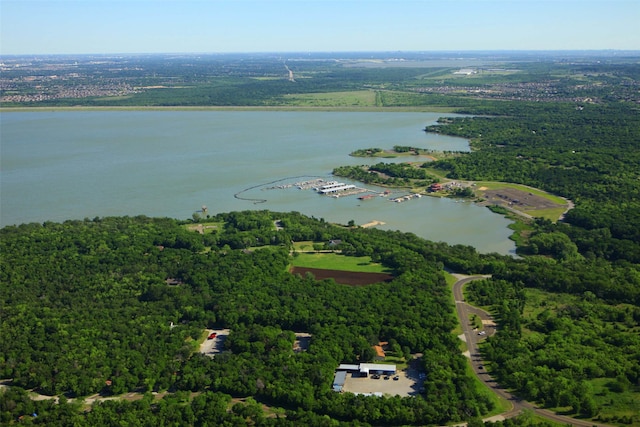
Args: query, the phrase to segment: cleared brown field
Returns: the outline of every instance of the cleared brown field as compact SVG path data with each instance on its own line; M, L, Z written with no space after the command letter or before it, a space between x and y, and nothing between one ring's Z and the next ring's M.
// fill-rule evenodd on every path
M392 274L382 273L376 273L354 272L337 270L321 269L301 267L292 267L289 271L293 274L298 274L302 276L306 275L306 273L311 273L317 280L330 279L328 278L334 279L336 283L353 286L363 286L383 282L390 282L393 278Z

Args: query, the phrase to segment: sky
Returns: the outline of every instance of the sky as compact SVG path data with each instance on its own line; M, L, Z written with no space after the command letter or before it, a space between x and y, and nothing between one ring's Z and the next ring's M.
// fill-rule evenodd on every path
M296 0L0 0L0 55L40 54L184 53L323 52L377 51L463 51L486 50L640 50L640 0Z

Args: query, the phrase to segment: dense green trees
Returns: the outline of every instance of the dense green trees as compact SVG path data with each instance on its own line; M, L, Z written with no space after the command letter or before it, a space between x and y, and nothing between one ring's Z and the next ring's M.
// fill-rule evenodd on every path
M468 155L436 162L434 166L445 170L450 178L516 182L538 187L573 200L576 206L566 214L565 222L579 228L558 227L558 231L573 237L581 253L603 257L610 260L626 260L637 264L640 260L640 184L637 179L637 166L640 162L640 121L637 109L630 105L620 104L602 106L586 105L545 104L514 109L511 103L504 106L490 105L467 110L478 114L511 114L507 117L480 117L449 119L441 125L428 127L427 131L434 131L471 138L474 151ZM596 239L592 237L595 233L599 233Z
M441 423L486 413L491 406L470 388L463 357L458 352L457 339L450 333L456 322L442 270L444 264L480 266L485 260L471 248L429 243L410 234L338 226L297 214L260 211L222 214L212 219L225 225L213 237L191 231L177 220L140 217L111 218L13 226L0 229L2 321L0 325L0 377L12 379L12 387L32 388L43 394L79 397L98 392L107 395L131 391L187 390L197 392L209 390L237 397L251 396L273 405L327 415L344 421L355 420L371 423ZM361 398L364 411L352 411L353 397L331 392L334 369L339 363L373 360L372 344L382 340L391 341L405 353L426 352L434 357L425 364L434 373L424 381L428 389L447 389L424 400ZM396 272L394 281L360 288L288 274L289 241L315 239L341 239L352 255L369 254ZM197 354L196 344L206 326L232 329L224 352L213 359ZM308 352L293 353L294 332L310 332L313 337ZM240 406L234 413L247 418L249 409ZM165 403L156 403L154 413L162 413ZM505 263L506 257L492 256L497 261ZM108 407L125 403L104 403Z
M425 130L470 138L474 150L467 155L433 163L451 178L515 182L538 187L573 200L576 205L559 224L540 219L534 221L523 246L517 250L527 258L511 261L494 272L492 279L473 283L468 290L471 301L491 307L499 321L501 331L484 345L483 354L497 380L526 398L550 407L570 408L571 412L589 417L600 415L602 419L632 423L638 420L619 415L625 409L614 409L609 396L623 389L637 396L640 372L637 331L640 318L640 234L640 183L636 177L640 160L640 125L637 107L623 103L599 105L567 103L502 103L478 105L463 111L483 116L448 119Z
M470 298L480 304L490 305L494 308L501 325L500 333L488 339L482 350L485 357L491 361L490 368L492 373L503 384L514 389L525 398L550 407L571 407L572 412L590 417L600 413L611 412L608 396L629 388L633 384L638 384L640 377L639 357L640 341L635 330L640 319L640 311L637 306L622 304L614 306L604 303L588 290L580 296L553 294L516 287L505 281L488 280L473 283L467 292ZM509 309L513 304L525 308L526 301L527 311ZM604 390L596 394L595 387L606 383Z
M212 237L191 231L176 220L125 217L14 226L1 229L2 272L1 375L15 387L34 388L41 393L83 396L97 392L107 395L133 390L150 391L170 390L211 391L237 397L252 397L278 407L303 409L306 417L324 414L343 421L354 420L375 424L441 422L480 416L492 408L490 403L474 393L452 330L456 322L441 271L444 266L458 271L493 273L493 279L473 284L469 298L494 307L501 330L482 350L498 380L527 397L549 406L571 406L575 412L591 416L606 408L594 391L592 381L609 377L609 393L630 389L640 378L637 361L640 344L631 333L640 321L637 305L607 305L599 297L628 303L638 296L637 275L631 265L616 265L565 255L567 243L548 221L539 223L541 237L535 244L559 259L538 255L518 260L493 254L479 255L471 247L428 242L406 233L336 226L298 214L261 212L224 213L213 219L226 225ZM354 255L368 254L395 271L393 282L355 288L288 274L289 247L284 243L251 250L229 248L232 239L255 242L258 235L268 242L320 238L342 239ZM419 400L360 398L330 392L335 365L373 359L372 343L389 340L405 353L423 352L424 395ZM231 328L225 351L213 359L197 354L195 345L205 326ZM573 303L538 307L526 288L540 288L577 295ZM295 331L310 332L313 336L308 352L292 353ZM238 406L232 413L246 417L252 411ZM149 403L156 412L169 403ZM135 410L121 402L122 411ZM55 415L57 409L38 409Z
M338 167L333 170L333 175L351 178L369 184L378 184L392 186L410 186L411 180L421 180L421 185L426 186L434 182L438 182L436 178L427 173L424 169L416 167L409 163L384 163L380 162L366 167L354 166L346 166Z

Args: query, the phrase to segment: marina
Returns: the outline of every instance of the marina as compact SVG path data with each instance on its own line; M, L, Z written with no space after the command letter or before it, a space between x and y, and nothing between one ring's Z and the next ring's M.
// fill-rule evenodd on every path
M285 189L296 188L302 190L312 190L321 195L336 198L358 195L358 200L370 200L377 197L386 197L391 195L391 190L378 191L361 187L351 184L334 180L326 180L322 178L307 180L291 183L287 183L268 187L265 189ZM387 199L396 203L400 203L414 199L421 198L424 194L416 193L413 193Z
M283 189L296 188L302 190L307 190L311 189L319 194L336 198L360 194L373 191L365 188L358 187L353 184L349 184L333 180L328 181L321 178L315 179L283 184L267 187L268 190L277 189ZM386 193L379 193L380 196ZM374 197L374 195L369 196Z
M2 225L124 215L141 215L178 218L189 217L204 204L208 207L207 213L199 212L199 216L251 209L298 212L334 223L345 224L351 221L361 225L375 219L386 223L375 227L414 233L429 240L476 246L482 252L513 253L514 243L510 239L509 220L473 203L458 203L446 198L424 197L411 203L389 203L387 199L409 193L409 189L393 190L339 178L330 173L338 165L360 166L362 159L348 156L350 152L369 146L388 146L394 141L403 141L406 145L448 150L468 150L467 140L422 132L425 124L434 123L443 114L406 112L388 113L279 112L245 111L67 111L43 112L13 112L2 115L2 167L0 171L2 186ZM334 179L368 189L351 196L351 191L325 197L313 190ZM255 139L255 126L261 129L260 140ZM380 192L383 196L359 199ZM181 134L181 143L171 136ZM400 157L389 162L404 161Z

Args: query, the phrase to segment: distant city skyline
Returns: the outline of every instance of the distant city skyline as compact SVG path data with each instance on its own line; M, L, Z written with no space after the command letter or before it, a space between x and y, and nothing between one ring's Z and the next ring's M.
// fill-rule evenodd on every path
M59 54L200 53L401 51L549 50L640 50L640 1L635 0L344 0L91 0L2 0L0 4L0 55Z

